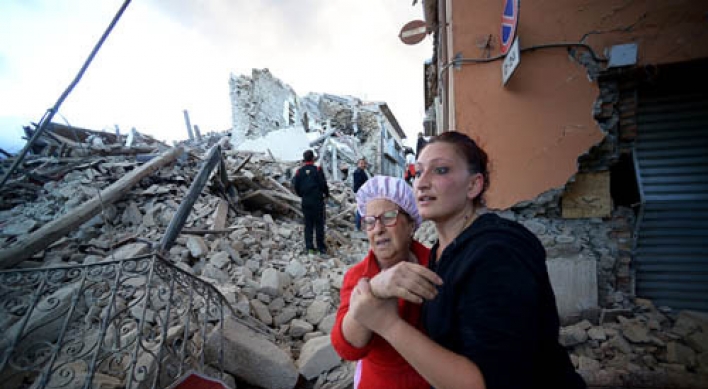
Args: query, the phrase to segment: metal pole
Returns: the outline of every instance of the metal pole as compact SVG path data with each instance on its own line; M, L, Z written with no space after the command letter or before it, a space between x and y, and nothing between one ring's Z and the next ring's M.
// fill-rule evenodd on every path
M194 136L192 128L190 121L188 112L187 110L183 110L187 129L189 137L190 140L194 140Z
M16 157L12 165L0 182L0 188L2 188L20 164L33 144L44 131L65 100L78 83L106 39L124 12L131 0L125 0L125 1L97 43L74 79L60 97L52 108L48 109L40 121L38 128L22 150Z

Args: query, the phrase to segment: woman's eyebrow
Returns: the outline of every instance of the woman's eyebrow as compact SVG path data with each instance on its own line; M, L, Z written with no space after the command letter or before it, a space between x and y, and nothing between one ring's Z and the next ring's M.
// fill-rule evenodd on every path
M452 160L447 158L441 157L430 160L427 164L429 165L434 163L447 162L451 162ZM420 162L416 162L415 165L424 165Z

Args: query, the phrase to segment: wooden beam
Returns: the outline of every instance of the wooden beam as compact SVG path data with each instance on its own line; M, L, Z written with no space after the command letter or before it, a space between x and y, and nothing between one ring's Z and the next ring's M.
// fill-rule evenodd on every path
M279 192L268 190L257 190L244 196L241 200L243 202L252 202L258 207L262 207L268 204L272 204L278 206L282 209L288 209L292 211L300 217L303 217L302 211L289 203L276 198L277 197L281 197L284 195Z
M187 235L200 235L223 234L228 234L236 230L236 228L227 228L223 229L211 229L207 230L203 229L183 229L180 234Z
M132 187L145 177L151 174L165 165L170 163L182 154L184 148L179 147L169 150L126 175L100 192L100 195L73 209L66 214L56 219L30 234L15 245L7 249L0 250L0 269L9 268L19 263L51 245L55 241L72 231L99 213L103 206L113 203L119 199Z
M211 148L205 160L190 187L180 206L170 222L160 243L160 251L165 252L170 249L185 223L190 212L194 204L200 195L212 172L222 158L221 153L221 147L218 143Z
M228 201L224 200L225 199L220 199L215 212L214 213L214 219L212 225L212 230L221 230L226 226L226 222L228 214L229 205Z
M289 194L294 195L294 194L292 191L285 187L276 180L273 178L269 176L267 176L268 181L272 183L274 186L278 188L282 191Z

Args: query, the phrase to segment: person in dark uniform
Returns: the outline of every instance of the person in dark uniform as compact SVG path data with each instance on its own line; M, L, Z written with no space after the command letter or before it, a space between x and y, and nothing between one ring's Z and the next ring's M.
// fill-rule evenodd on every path
M315 247L313 244L313 229L315 230L317 249L321 254L326 254L327 249L325 243L325 204L324 199L330 196L325 176L320 166L314 165L314 154L312 150L308 150L303 153L303 166L298 169L293 180L293 184L296 194L302 198L302 211L304 216L305 228L305 245L308 253L315 253Z
M362 157L358 160L357 164L357 168L353 174L353 190L355 194L356 194L361 186L367 181L369 177L366 171L367 163L366 159ZM355 217L356 230L361 231L361 216L357 209Z

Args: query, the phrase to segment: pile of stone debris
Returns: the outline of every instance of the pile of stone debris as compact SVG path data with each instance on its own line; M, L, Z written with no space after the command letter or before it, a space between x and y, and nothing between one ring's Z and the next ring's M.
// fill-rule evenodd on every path
M161 159L155 154L147 156L140 154L107 155L90 152L78 157L38 156L27 159L20 173L0 193L0 265L13 270L67 266L90 266L104 262L136 258L163 248L162 256L181 270L217 288L234 310L219 323L210 319L205 345L207 361L217 361L219 341L224 345L221 367L227 373L220 377L234 388L350 388L354 373L354 364L339 359L331 346L328 335L333 324L344 272L365 255L368 245L364 234L353 230L354 198L350 188L342 182L329 183L332 195L327 205L327 240L330 255L320 256L305 254L299 200L288 187L296 164L280 162L265 154L231 151L218 133L194 143L185 144L186 152L120 190L108 199L101 196L140 168L141 162ZM573 362L592 387L704 387L708 364L708 319L699 315L654 308L650 302L638 300L634 310L596 310L596 314L561 330L561 342L571 351ZM222 145L220 168L197 195L175 239L165 246L165 237L208 161L207 153ZM13 295L0 286L0 344L6 345L20 321L16 306L10 303ZM7 190L32 179L37 167L62 172L45 179L34 192L16 196ZM23 254L24 260L3 262L4 254L34 237L44 243ZM125 386L123 376L111 378L108 370L98 375L104 388ZM429 245L436 239L432 225L425 223L416 237ZM81 223L64 223L58 232L45 233L47 225L70 219L79 219ZM182 330L184 323L169 322L168 336ZM29 385L38 375L30 372L20 378ZM132 293L123 303L130 308L138 293ZM97 205L93 213L84 211L95 201ZM9 356L0 354L0 370ZM148 317L129 308L128 315ZM7 383L7 371L0 371L0 377ZM211 329L224 326L219 334ZM95 335L83 332L85 339ZM98 318L105 313L93 312Z

